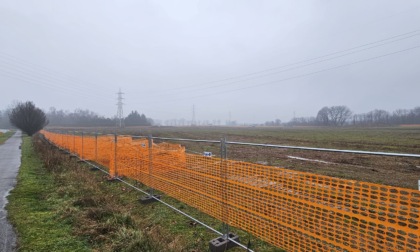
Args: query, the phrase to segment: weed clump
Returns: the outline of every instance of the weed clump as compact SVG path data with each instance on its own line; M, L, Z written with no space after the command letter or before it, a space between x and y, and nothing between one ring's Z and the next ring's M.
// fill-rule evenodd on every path
M37 135L37 136L33 138L33 144L35 148L35 150L40 156L46 169L51 172L56 170L56 172L61 171L62 167L62 164L64 160L64 156L56 150L56 148L51 145L47 144L45 144L43 137L44 136Z

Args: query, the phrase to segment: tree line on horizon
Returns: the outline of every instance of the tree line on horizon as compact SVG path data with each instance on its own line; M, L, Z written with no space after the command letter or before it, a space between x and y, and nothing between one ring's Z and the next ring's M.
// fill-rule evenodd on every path
M47 117L50 122L49 125L52 126L79 126L83 127L96 126L116 126L116 118L111 118L98 115L98 114L87 109L77 109L73 112L70 112L61 110L57 110L54 108L50 108L50 110L46 113ZM153 121L151 118L147 118L144 114L140 114L138 111L134 110L124 118L124 126L148 126L152 125Z
M380 109L376 109L366 113L355 114L346 106L338 106L324 107L319 110L316 116L312 117L298 117L294 118L288 122L282 124L281 120L277 119L273 121L269 121L264 124L266 126L278 126L282 125L293 126L329 126L337 127L349 125L352 126L387 126L409 124L420 124L420 107L416 107L412 109L398 109L392 112ZM116 118L111 118L100 116L96 113L89 110L77 109L73 112L58 110L53 107L46 113L38 108L31 102L19 103L18 104L5 110L0 110L0 128L11 128L13 125L16 126L16 118L14 125L11 117L13 110L20 107L25 111L25 106L30 107L39 114L41 111L46 119L46 125L68 127L84 127L107 126L112 127L116 125ZM153 125L153 120L135 111L131 111L129 115L124 118L124 126L148 126Z
M388 126L410 124L420 124L420 107L416 107L412 109L398 109L392 112L380 109L376 109L368 112L367 113L355 114L346 106L340 105L342 106L330 106L332 107L325 106L319 110L316 116L310 117L297 117L284 124L291 126L330 126L337 127L349 125L350 126Z
M44 113L49 126L74 127L84 127L107 126L111 127L116 125L116 118L111 118L98 115L98 114L87 109L77 109L72 112L69 111L59 110L53 107L51 107L48 112ZM144 114L140 114L138 111L134 110L124 118L124 126L149 126L153 124L153 120L151 118L147 118ZM20 106L29 105L29 103L34 106L33 110L37 107L31 102L27 102L23 103L19 103L14 106L4 110L0 110L0 128L9 128L13 127L9 117L12 113L14 109Z

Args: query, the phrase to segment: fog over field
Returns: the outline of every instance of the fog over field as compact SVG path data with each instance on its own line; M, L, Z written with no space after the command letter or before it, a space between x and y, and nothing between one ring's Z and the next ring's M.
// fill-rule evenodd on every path
M315 116L323 106L347 105L355 114L377 109L409 109L419 106L420 74L420 2L413 0L329 1L325 0L295 1L221 1L201 1L195 0L173 1L77 1L15 1L7 0L0 3L0 111L17 101L32 101L47 112L50 107L72 111L78 108L87 109L112 118L117 112L117 92L121 88L124 100L124 115L135 109L151 118L164 121L172 118L192 120L194 106L196 120L234 120L239 122L256 123L277 119L287 121L294 117Z

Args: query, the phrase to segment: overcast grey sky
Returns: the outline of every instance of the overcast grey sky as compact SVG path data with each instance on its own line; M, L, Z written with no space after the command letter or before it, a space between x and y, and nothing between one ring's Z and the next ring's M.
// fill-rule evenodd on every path
M414 0L305 0L273 1L255 0L216 0L200 1L196 0L168 1L41 0L32 1L0 0L0 109L4 109L14 101L32 101L44 110L54 107L71 111L77 108L88 109L106 116L116 115L116 94L119 88L124 92L124 114L137 110L155 119L184 118L191 121L193 103L195 107L197 120L227 120L230 112L232 119L242 122L262 122L278 118L285 122L295 116L314 116L322 106L347 105L355 114L378 108L390 110L420 106L420 1Z

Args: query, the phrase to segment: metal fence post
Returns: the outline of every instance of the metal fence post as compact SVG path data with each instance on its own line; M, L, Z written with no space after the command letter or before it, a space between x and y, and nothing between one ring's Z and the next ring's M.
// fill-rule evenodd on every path
M153 180L153 137L151 134L148 136L148 140L149 164L149 195L144 196L140 198L140 203L145 204L150 203L156 201L156 199L160 199L160 195L158 195L154 194L154 187L152 182Z
M82 141L82 147L81 156L81 160L84 160L84 132L81 133Z
M117 164L117 144L118 138L116 132L114 135L114 165L115 173L115 177L118 177Z
M98 136L96 132L95 133L95 162L97 162L97 142L98 138L97 140Z
M75 156L75 149L76 151L75 146L75 137L76 131L73 131L73 153Z
M226 139L225 137L221 139L220 151L221 161L221 171L222 187L223 211L224 219L223 228L224 238L227 238L228 236L229 231L228 218L227 195L227 165L226 161L227 157Z
M239 241L239 236L229 231L229 218L228 195L228 174L227 151L227 142L225 137L223 137L220 142L220 153L221 161L220 172L222 187L222 215L223 225L222 236L214 239L209 242L209 251L214 252L225 251L238 245Z
M94 160L93 160L96 164L100 164L98 163L97 154L97 134L96 132L94 133L95 137L95 153ZM90 170L95 171L99 170L97 166L92 166Z
M152 151L153 145L153 141L151 133L148 137L148 141L149 157L149 179L150 195L153 195L154 190L152 181L153 179L152 175L153 167L153 149Z
M115 173L114 176L110 177L108 179L109 182L116 182L121 180L119 178L118 175L117 155L117 151L118 137L117 133L114 133L114 169ZM111 176L111 174L109 175ZM110 168L111 170L111 167Z
M72 158L77 157L76 153L75 152L75 137L76 131L73 131L73 145L71 148L71 138L68 140L70 141L69 144L69 152L70 156L68 157ZM71 130L69 133L70 135Z

